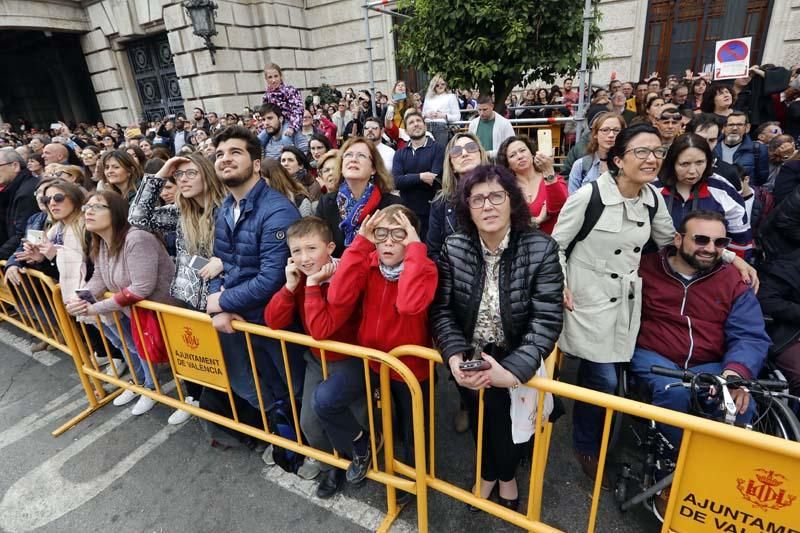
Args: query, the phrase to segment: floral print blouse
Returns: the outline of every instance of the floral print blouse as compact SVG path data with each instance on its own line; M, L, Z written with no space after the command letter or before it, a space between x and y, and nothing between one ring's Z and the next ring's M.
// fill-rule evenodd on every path
M481 239L481 246L484 260L485 280L473 335L472 344L475 350L473 358L477 358L487 344L492 343L498 346L505 346L505 341L500 314L500 305L499 282L501 256L508 246L510 238L510 228L495 252L489 250Z

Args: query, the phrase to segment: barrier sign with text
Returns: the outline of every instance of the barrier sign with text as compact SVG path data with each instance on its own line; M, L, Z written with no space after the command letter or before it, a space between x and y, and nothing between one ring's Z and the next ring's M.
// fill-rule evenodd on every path
M162 314L167 336L166 340L170 350L170 355L173 359L173 367L177 375L228 390L228 380L226 376L224 361L218 337L211 323L180 316Z
M724 40L716 42L714 76L714 80L742 78L748 76L750 64L751 48L751 37L743 37L743 38Z
M800 533L800 470L796 459L764 451L756 451L746 446L695 433L691 438L685 466L678 488L673 485L672 498L676 499L670 527L675 532L784 533Z

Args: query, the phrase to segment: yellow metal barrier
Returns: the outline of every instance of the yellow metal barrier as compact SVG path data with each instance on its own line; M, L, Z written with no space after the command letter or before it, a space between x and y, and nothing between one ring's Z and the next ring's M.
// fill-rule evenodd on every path
M514 512L479 496L476 485L471 492L436 476L434 373L442 358L437 351L415 346L401 346L388 353L332 341L317 341L303 334L276 330L236 321L233 328L245 335L251 369L256 369L252 339L253 335L279 340L290 393L291 409L296 432L300 435L298 408L294 401L287 343L320 349L324 379L328 378L327 352L336 352L363 360L373 459L368 478L387 486L387 515L379 530L386 532L401 510L396 501L396 489L416 494L419 531L428 531L427 492L429 488L480 509L507 522L530 531L558 531L541 521L542 490L553 424L540 420L545 393L603 407L606 413L598 471L593 490L586 531L595 531L602 479L613 413L618 412L679 427L684 433L662 532L734 531L747 529L790 533L800 521L800 444L543 378L534 378L527 384L539 390L536 426L541 428L534 441L527 506L524 513ZM53 433L59 435L113 399L125 388L219 425L340 468L347 468L349 460L305 445L300 437L292 441L270 431L265 413L263 395L259 381L255 380L263 427L255 427L239 421L219 339L208 315L152 302L141 302L137 307L155 311L167 347L170 370L176 382L193 382L227 394L233 415L229 418L185 403L182 388L177 386L177 398L163 393L154 364L146 362L154 378L155 390L121 380L120 375L102 373L88 337L88 325L71 319L64 309L58 286L38 272L30 271L25 277L27 288L0 288L0 318L40 338L46 337L48 324L59 328L58 334L44 340L59 338L60 349L72 355L90 406ZM414 468L395 459L391 410L390 370L401 376L411 392L414 436ZM372 388L368 361L380 362L381 422L385 441L383 466L378 461L374 412L370 396ZM421 384L399 359L402 355L420 357L429 361L430 423L425 427ZM480 394L475 479L479 479L482 442L483 402ZM552 376L560 354L555 353L546 359L548 374ZM119 313L114 313L112 326L124 340ZM123 353L130 366L132 354L125 345ZM35 306L51 305L50 313ZM103 344L108 356L108 342L103 335ZM111 394L103 385L117 387ZM426 436L430 452L426 463Z

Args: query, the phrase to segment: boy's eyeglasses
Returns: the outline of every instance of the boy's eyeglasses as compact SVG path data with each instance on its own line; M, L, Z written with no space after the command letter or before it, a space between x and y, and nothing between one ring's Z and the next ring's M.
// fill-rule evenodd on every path
M374 230L375 241L380 242L385 242L390 236L392 241L399 243L406 239L407 233L405 229L401 228L395 228L391 229L389 228L379 227Z
M692 234L691 238L696 245L703 247L708 245L712 241L711 237L705 235L697 234ZM728 237L721 237L713 239L714 247L720 249L724 249L730 244L732 239ZM686 236L686 233L682 233L681 236Z

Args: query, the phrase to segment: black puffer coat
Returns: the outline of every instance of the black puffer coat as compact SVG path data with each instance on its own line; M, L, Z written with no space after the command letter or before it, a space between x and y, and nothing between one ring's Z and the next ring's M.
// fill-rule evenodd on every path
M501 257L499 287L502 328L510 353L499 362L523 383L533 377L542 359L550 354L561 332L563 317L563 276L558 257L558 246L554 240L536 229L524 232L512 232L508 247ZM430 313L434 337L446 362L454 355L472 350L472 340L485 279L484 262L479 237L456 233L446 239L439 258L439 286Z

